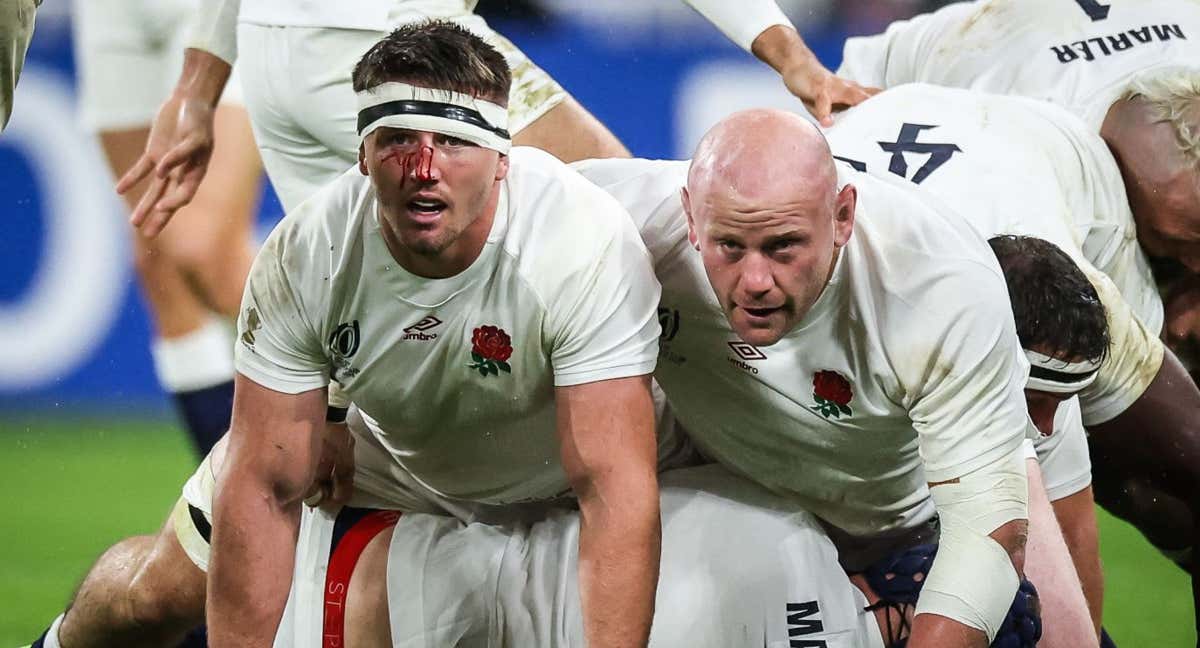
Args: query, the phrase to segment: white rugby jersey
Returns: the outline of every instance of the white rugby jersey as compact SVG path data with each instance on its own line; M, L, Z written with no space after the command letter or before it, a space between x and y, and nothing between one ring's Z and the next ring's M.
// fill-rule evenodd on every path
M1052 242L1071 256L1092 279L1108 310L1113 346L1094 383L1079 395L1085 424L1097 424L1115 417L1141 396L1161 366L1163 348L1156 336L1162 325L1163 306L1146 259L1136 239L1135 227L1116 162L1099 136L1088 131L1079 119L1052 104L1020 97L992 95L922 84L911 84L889 89L841 115L826 135L835 155L867 173L900 176L935 195L989 238L1006 233L1033 236ZM1096 277L1104 273L1112 282Z
M493 504L545 498L567 491L556 435L554 388L651 373L656 365L658 326L655 312L660 292L645 248L620 204L551 156L536 149L514 147L494 222L483 251L470 267L450 279L428 279L412 275L393 260L379 231L376 196L369 179L352 169L293 212L272 233L255 261L245 290L235 360L238 371L261 385L280 392L297 393L335 382L360 409L378 441L407 472L439 495Z
M892 24L882 35L847 39L839 75L873 86L886 87L916 81L1045 99L1066 107L1098 131L1108 109L1137 73L1164 66L1196 66L1200 60L1200 2L1189 0L983 0L978 2L953 4L935 12Z
M309 27L321 27L386 31L397 25L427 18L448 18L469 14L474 10L477 0L241 0L240 22L274 26Z
M732 330L708 282L699 253L689 245L680 192L686 181L687 161L599 160L577 165L583 175L611 193L630 211L655 261L655 270L664 290L658 316L663 327L656 377L668 396L676 416L702 451L739 473L794 499L805 509L858 537L919 525L934 513L926 483L953 479L1014 452L1032 429L1022 391L1029 369L1016 336L1004 279L985 239L963 221L901 181L874 177L840 167L841 179L858 187L858 203L853 235L840 254L830 281L802 323L772 347L757 348L739 340Z

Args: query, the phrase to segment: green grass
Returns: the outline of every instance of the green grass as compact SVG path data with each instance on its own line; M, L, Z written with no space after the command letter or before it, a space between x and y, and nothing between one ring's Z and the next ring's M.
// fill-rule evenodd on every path
M52 420L0 421L0 648L29 643L56 616L91 563L113 542L129 535L151 533L161 524L195 462L189 445L175 426L157 421L117 421L109 418L65 420L58 416ZM1152 549L1132 528L1101 513L1102 551L1107 581L1105 608L1106 626L1122 648L1181 648L1195 645L1188 580L1183 573Z

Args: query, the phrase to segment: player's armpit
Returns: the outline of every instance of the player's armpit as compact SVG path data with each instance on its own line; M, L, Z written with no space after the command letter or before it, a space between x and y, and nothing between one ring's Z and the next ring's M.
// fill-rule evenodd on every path
M648 640L657 584L661 536L656 469L656 450L653 407L648 375L555 388L558 429L563 468L579 500L581 520L579 539L579 584L585 634L589 646L644 646Z
M235 380L234 408L227 454L217 482L207 603L209 641L211 646L270 647L286 603L291 580L301 498L313 478L319 456L327 400L324 388L293 394L272 391L239 374Z

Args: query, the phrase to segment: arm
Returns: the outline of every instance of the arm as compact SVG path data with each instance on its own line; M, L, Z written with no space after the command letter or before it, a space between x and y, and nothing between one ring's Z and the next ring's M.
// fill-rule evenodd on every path
M261 386L239 373L236 377L234 407L228 451L216 490L211 561L208 580L207 619L210 646L271 646L288 597L292 573L301 499L313 478L320 451L326 404L325 389L315 389L293 395L276 392Z
M217 104L231 71L231 65L211 53L196 49L188 49L185 53L183 70L179 82L156 116L142 156L119 181L115 190L123 195L148 177L150 183L130 218L130 222L147 236L154 237L164 228L176 211L189 203L206 173L214 143L214 117Z
M660 552L660 526L653 405L647 375L556 388L556 405L563 467L579 501L581 520L579 543L579 585L587 644L593 648L645 646L648 640L654 607Z
M834 109L856 105L875 92L835 76L821 64L773 0L751 0L735 3L724 0L684 0L737 45L750 52L780 74L789 92L802 100L807 108L823 126L832 126L831 114Z
M1102 625L1102 610L1104 587L1104 580L1099 552L1097 523L1092 489L1090 486L1081 491L1051 502L1054 514L1058 522L1081 584L1095 633L1099 633Z
M928 484L941 519L939 550L918 601L909 645L915 648L985 648L994 637L1013 599L1024 567L1028 496L1023 451L1019 450L960 478Z

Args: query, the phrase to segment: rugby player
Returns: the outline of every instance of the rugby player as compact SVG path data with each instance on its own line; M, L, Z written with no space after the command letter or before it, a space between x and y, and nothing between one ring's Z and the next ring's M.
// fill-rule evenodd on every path
M5 3L0 14L0 132L6 126L11 115L13 103L13 96L24 62L26 52L33 34L36 12L41 0L20 0L16 2Z
M988 1L958 4L890 26L884 34L848 40L839 74L881 87L916 81L1029 96L1057 103L1079 116L1105 140L1121 168L1140 244L1148 254L1189 269L1173 282L1167 320L1143 318L1152 333L1163 335L1177 351L1193 354L1200 329L1200 285L1195 276L1200 263L1200 147L1195 136L1200 130L1200 47L1194 34L1200 29L1200 4L1184 0L1094 2L1090 0L1051 0L1035 3ZM1171 425L1142 425L1125 431L1090 429L1097 498L1107 509L1138 526L1157 547L1192 574L1194 599L1200 615L1200 581L1193 552L1200 530L1195 518L1200 504L1200 481L1193 473L1198 457L1189 449L1200 434L1195 400L1148 399L1130 415L1153 421L1165 416L1190 423L1184 451L1177 450L1175 439L1157 433ZM1175 373L1164 370L1155 387ZM1178 364L1173 356L1166 357L1164 368ZM1176 467L1166 469L1158 462L1170 460ZM1126 296L1137 311L1136 298Z
M245 82L246 102L266 169L287 212L356 162L358 142L355 126L356 115L349 71L359 56L392 27L429 18L453 20L473 30L504 54L513 70L514 82L509 100L510 126L515 144L539 147L566 161L630 155L618 139L520 51L471 12L475 0L435 0L428 2L357 0L330 5L259 0L203 0L185 58L191 74L181 77L175 93L198 105L211 102L210 88L219 88L236 58ZM686 0L732 40L779 72L785 85L825 122L834 108L855 104L868 96L868 90L834 77L814 56L773 0L753 0L732 5L722 0ZM136 168L117 185L121 192L152 173L150 197L140 202L132 221L153 236L188 199L205 172L211 147L211 123L181 120L175 112L160 112L159 121L173 130L174 138L149 147Z
M172 82L181 74L186 28L195 3L178 0L96 0L79 4L73 15L82 120L86 128L97 134L109 168L118 179L132 169L148 143L173 136L165 123L151 129L157 109L189 121L206 120L213 123L211 156L213 176L201 186L170 232L153 240L131 230L135 270L153 320L154 339L150 347L156 374L162 387L172 395L188 435L203 458L228 428L234 379L232 320L236 317L245 280L253 258L252 227L259 194L262 167L236 80L222 94L218 87L203 105L170 93ZM132 211L145 193L147 201L159 198L143 183L128 188L123 197Z
M582 514L580 578L586 633L593 646L644 643L649 624L659 553L653 405L648 382L657 354L657 283L637 231L616 202L555 159L535 149L509 149L505 107L511 77L503 57L466 29L446 22L403 27L372 48L355 71L362 141L359 164L285 220L263 247L247 284L235 362L239 370L230 443L215 506L209 604L209 635L212 646L269 644L285 602L300 498L314 479L328 383L335 380L362 409L355 420L355 491L362 503L473 516L576 492ZM155 641L136 622L129 625L129 644ZM118 641L111 628L87 635Z
M664 327L657 377L687 433L706 456L784 496L826 522L846 568L859 570L890 552L935 538L935 511L941 516L940 551L918 603L912 645L986 646L1015 590L1022 562L1027 513L1026 472L1020 446L1030 425L1023 393L1028 368L1014 329L1003 277L985 240L962 220L909 186L837 167L819 131L797 116L774 111L750 111L729 117L705 136L692 163L609 160L589 163L581 171L627 206L653 255L663 292L660 314ZM1094 634L1086 622L1071 646L1095 644Z

